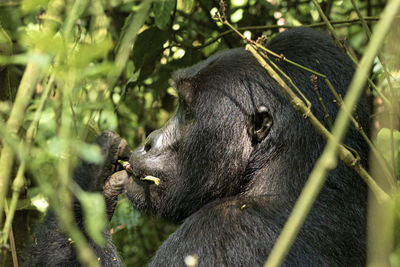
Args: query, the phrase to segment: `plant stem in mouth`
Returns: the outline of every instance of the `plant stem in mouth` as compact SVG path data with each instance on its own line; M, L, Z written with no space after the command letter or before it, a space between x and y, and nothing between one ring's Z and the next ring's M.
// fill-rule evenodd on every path
M144 180L153 182L154 184L159 185L160 181L160 179L156 177L152 176L145 176L144 178L140 178L140 180Z
M128 172L136 176L137 176L132 170L130 163L127 161L118 160L118 163L121 164L124 169ZM148 175L139 179L141 180L150 181L154 183L155 185L159 185L160 181L160 179L156 177Z

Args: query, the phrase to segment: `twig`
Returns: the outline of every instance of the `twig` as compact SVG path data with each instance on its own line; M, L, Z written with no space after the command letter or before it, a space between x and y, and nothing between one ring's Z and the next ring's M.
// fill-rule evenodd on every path
M328 122L329 129L332 129L332 125L333 125L328 111L325 105L321 95L319 89L317 82L318 77L316 75L312 74L310 78L313 85L313 88L321 105L323 110L325 114L325 118L327 119L327 124Z
M13 231L13 229L11 225L9 229L8 228L10 239L10 243L12 258L13 263L13 267L18 267L18 261L16 249L14 236ZM5 211L7 217L9 215L9 211L7 203L5 203ZM1 244L0 246L1 248Z
M320 6L317 1L318 0L311 0L318 11L322 19L325 23L330 32L334 38L334 40L337 46L344 52L346 52L346 50L340 41L332 25L332 24L326 16L324 12L322 10Z
M333 130L333 138L329 140L322 155L318 160L296 204L281 233L264 266L273 267L280 265L289 250L297 235L299 230L305 219L326 178L327 170L332 168L335 158L336 151L340 148L339 143L344 136L346 127L349 125L349 118L344 110L340 109ZM361 93L369 72L370 68L382 42L389 29L391 24L395 17L400 6L400 0L393 0L388 3L382 13L382 18L378 23L367 47L365 53L355 74L345 98L344 105L349 108L354 105ZM386 202L390 202L390 198L385 194L385 198L380 200Z
M361 164L348 149L337 141L333 134L331 134L315 116L310 110L306 104L304 104L283 80L270 65L272 61L267 56L266 58L269 62L267 63L259 53L255 49L252 45L248 44L246 50L250 51L257 60L267 71L270 76L276 81L283 92L288 98L294 109L304 116L325 139L329 142L333 142L337 143L339 156L342 161L349 167L354 169L369 186L372 191L379 202L383 202L390 198L376 183L372 177L365 170ZM337 165L331 162L330 170ZM347 117L349 115L345 112Z
M351 119L353 123L360 132L369 145L371 143L372 150L379 162L385 173L385 177L386 177L392 189L395 188L395 172L391 173L385 161L380 153L374 148L373 144L362 129L360 124L352 116ZM358 66L358 62L348 50L343 46L338 37L336 33L332 24L327 17L326 17L319 4L316 0L312 0L313 3L327 27L331 34L336 44L340 49L347 54L354 64ZM355 4L353 0L351 0L356 11L359 17L360 22L366 30L367 36L370 38L371 33L361 13ZM381 61L383 67L389 83L390 85L390 79L387 71L386 70L383 58L379 56L380 54L378 50L378 56ZM337 102L340 108L342 105L342 99L334 94ZM368 83L373 85L373 83L368 77ZM392 154L392 161L394 164L394 151ZM393 131L391 131L391 139L393 142ZM393 164L393 171L395 168ZM386 104L389 101L385 101ZM390 128L393 129L393 127Z
M370 147L372 151L376 157L380 166L385 173L392 189L395 189L394 177L391 173L385 160L375 146L368 136L365 132L361 125L353 116L351 111L346 109L343 105L343 99L336 91L326 75L322 74L288 59L283 55L279 55L264 46L250 40L249 40L229 23L217 14L217 19L219 20L230 28L245 40L250 42L258 48L269 54L306 71L319 77L323 78L326 84L334 97L339 108L342 108L348 115L356 128ZM306 99L300 91L293 83L289 77L275 65L273 61L270 62L281 75L283 75L300 94L306 102L308 108L312 107L311 106L310 102Z
M292 28L296 28L300 26L290 25L263 25L261 26L251 26L241 27L237 28L238 31L255 30L270 30L284 28L288 29ZM224 32L223 32L214 38L205 43L201 45L195 46L180 43L179 45L181 46L200 49L210 45L223 37L235 32L231 29ZM349 20L345 20L331 21L331 24L334 25L343 26L347 26L348 24L361 23L360 19L353 19ZM317 23L301 25L301 27L316 28L326 26L325 22L320 22L318 23ZM365 17L364 20L374 22L379 20L379 18L377 17Z

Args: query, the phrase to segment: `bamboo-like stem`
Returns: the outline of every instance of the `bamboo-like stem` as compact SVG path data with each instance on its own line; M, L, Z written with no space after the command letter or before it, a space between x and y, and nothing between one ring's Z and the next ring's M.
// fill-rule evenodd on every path
M344 110L340 110L333 128L333 134L334 138L329 139L322 155L318 160L296 204L281 233L264 266L273 267L280 266L296 237L306 217L326 178L328 170L332 168L337 150L340 148L339 144L345 134L345 130L349 122L349 118ZM374 33L367 47L364 55L350 85L349 89L344 101L344 107L351 108L355 104L361 93L366 81L371 66L379 48L391 25L400 7L400 0L391 0L386 6L377 25ZM386 197L383 201L390 202L390 198Z
M69 188L71 181L72 174L71 170L72 166L72 152L71 145L72 119L70 105L70 101L73 89L75 85L75 75L71 71L68 75L68 79L62 89L62 104L61 125L59 135L62 141L62 146L61 150L63 155L66 155L65 158L58 160L58 169L59 188L57 188L57 198L53 209L58 219L59 224L64 231L70 236L76 248L77 256L80 262L87 266L96 267L101 264L95 259L97 258L93 250L89 245L85 237L78 227L73 213L72 198ZM55 196L53 193L53 199Z
M25 111L29 104L37 83L41 75L41 69L36 63L29 63L26 68L18 89L14 104L9 118L6 125L8 130L14 135L18 135L17 134L25 116ZM6 195L7 195L11 171L14 161L14 151L9 143L3 141L3 147L0 158L0 226L2 223L2 219Z
M386 105L389 110L390 122L390 130L391 128L390 137L391 147L393 148L391 151L392 172L391 174L386 162L386 161L382 156L376 149L375 146L371 147L375 157L378 161L379 165L384 168L385 176L388 181L392 189L396 188L395 182L396 178L395 168L396 169L395 163L394 140L393 130L394 128L392 102L390 105ZM385 59L382 53L378 50L378 58L382 65L382 67L392 95L391 99L394 100L393 93L393 86L392 86L390 74L387 68ZM371 37L371 32L355 1L356 0L350 0L360 20L362 26L369 40ZM382 94L380 94L379 90L376 90L381 98L382 98ZM386 101L387 102L389 101L384 97Z
M36 62L32 61L27 64L18 89L17 93L11 113L7 121L7 128L13 135L17 135L17 134L25 116L25 111L29 104L35 89L37 83L46 67L40 67ZM11 146L7 142L3 142L3 148L0 157L0 226L2 223L2 219L4 207L4 200L7 195L11 171L14 161L14 152ZM52 0L48 5L48 9L47 14L51 17L58 17L59 12L61 12L63 4L61 0ZM53 32L57 24L52 20L45 20L43 31ZM32 53L40 53L35 48Z
M15 179L13 183L13 192L10 204L10 208L6 214L6 219L0 238L0 246L5 246L7 243L11 229L12 229L12 223L17 206L18 201L20 193L25 183L24 175L25 163L22 163L19 168Z
M390 141L392 149L391 150L392 175L390 176L384 175L388 178L392 178L389 182L394 185L396 178L396 163L395 158L394 131L394 125L393 112L394 114L393 108L389 109L389 113L390 119L389 117L390 129ZM387 68L386 61L383 54L379 51L378 52L378 58L382 65L382 66L391 94L392 103L391 107L393 107L393 102L395 98L394 95L395 97L393 86L391 80L391 76ZM355 1L351 0L353 6L360 20L364 30L369 40L371 36L371 32L360 11Z
M12 186L13 192L8 213L7 214L6 219L0 239L0 247L2 243L4 246L7 242L8 234L10 231L12 223L17 206L18 201L20 193L25 184L24 174L26 167L26 159L24 158L21 163L18 169L17 174ZM39 121L44 107L54 81L53 75L48 82L44 90L38 107L35 113L34 118L28 129L26 134L25 143L24 147L27 152L26 153L28 156L30 150L33 139L35 137Z

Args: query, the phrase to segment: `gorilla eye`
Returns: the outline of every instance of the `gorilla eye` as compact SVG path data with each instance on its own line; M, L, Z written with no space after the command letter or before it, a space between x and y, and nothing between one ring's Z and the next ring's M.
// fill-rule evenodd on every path
M180 101L179 106L179 112L180 116L179 116L181 120L185 123L187 123L193 120L193 117L194 119L193 113L189 105L183 101Z
M184 111L184 119L186 122L190 122L193 118L193 116L192 112L188 106L187 106Z

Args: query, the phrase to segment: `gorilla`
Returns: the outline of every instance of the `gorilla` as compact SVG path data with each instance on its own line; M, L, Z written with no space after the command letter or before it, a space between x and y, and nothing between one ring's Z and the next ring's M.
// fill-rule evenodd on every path
M263 266L310 173L326 143L309 122L293 109L275 82L249 53L243 47L218 53L191 67L176 72L173 77L179 97L179 103L176 113L162 128L151 133L142 146L131 152L124 140L114 132L104 132L97 140L105 159L101 165L82 163L75 172L74 178L83 189L89 191L102 191L106 200L108 216L112 216L117 194L124 192L137 209L180 223L180 227L164 242L152 259L148 266L184 266L188 255L197 259L197 266ZM366 255L366 209L367 187L353 170L340 163L331 173L284 262L284 266L364 266ZM337 48L327 33L304 28L298 28L282 32L268 42L267 47L274 52L302 65L326 75L340 95L344 96L353 75L354 67L349 59ZM60 232L55 217L50 213L39 227L35 236L36 241L27 253L25 266L79 266L76 253L65 236ZM322 79L313 80L310 73L275 57L271 59L287 74L312 104L312 111L320 121L328 127L327 117L315 89L318 89L330 118L334 121L338 108L330 91ZM88 238L103 266L122 266L108 231L105 235L108 241L106 247L99 247ZM350 127L344 143L357 151L365 167L369 149L354 127ZM362 126L368 130L368 113L366 103L362 101L355 109ZM114 167L118 159L129 161L133 174ZM79 202L75 202L75 217L84 232ZM148 175L160 178L159 185L140 179Z

